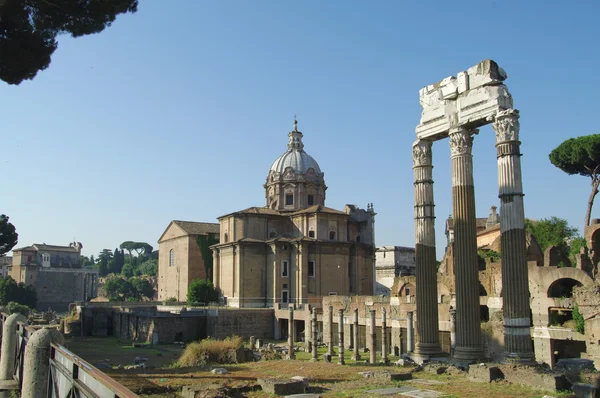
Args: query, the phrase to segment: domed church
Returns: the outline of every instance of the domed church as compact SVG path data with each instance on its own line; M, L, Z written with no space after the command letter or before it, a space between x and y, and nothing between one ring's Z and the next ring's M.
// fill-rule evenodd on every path
M322 295L371 295L373 291L374 263L374 211L372 205L368 205L366 210L347 204L342 211L325 207L326 189L324 175L315 159L305 152L301 134L295 119L293 130L288 133L287 150L272 163L265 182L266 207L254 207L224 215L218 218L220 225L220 243L212 246L213 256L213 281L227 304L234 307L274 307L287 303L320 305Z

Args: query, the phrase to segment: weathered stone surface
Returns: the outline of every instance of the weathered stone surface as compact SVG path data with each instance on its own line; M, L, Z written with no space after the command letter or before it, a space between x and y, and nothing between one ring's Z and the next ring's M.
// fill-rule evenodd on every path
M301 376L295 376L290 379L293 381L300 381L304 384L304 388L307 389L309 386L309 380L307 377Z
M479 382L484 382L488 383L493 381L502 380L504 377L501 370L497 367L484 365L481 364L476 366L473 365L469 367L468 376L469 380Z
M552 391L568 390L571 388L572 384L565 375L565 373L555 372L541 366L529 366L501 365L503 366L498 366L504 375L504 379L511 383L527 385L532 388L541 390Z
M215 368L211 370L211 373L216 374L223 375L221 374L226 374L228 373L227 369L223 368Z
M380 380L391 381L403 381L412 379L412 373L397 373L389 371L366 371L357 373L361 375L365 378L371 378Z
M418 398L434 398L446 395L446 394L437 391L429 390L414 390L416 391L405 392L407 393L402 393L402 396Z
M506 87L501 83L507 78L505 73L493 60L486 60L462 72L458 73L456 77L448 77L434 84L427 86L420 90L420 101L423 109L420 123L416 130L418 138L433 140L444 138L451 128L467 125L478 127L488 123L487 118L505 109L512 108L512 98Z
M579 374L581 371L587 370L594 371L595 369L593 361L589 359L579 358L567 358L565 359L560 359L556 365L556 369L563 370L567 372L571 372Z
M299 380L294 381L285 379L258 379L257 381L261 386L263 391L269 393L279 395L284 395L299 394L304 393L304 382Z
M402 386L404 387L396 388L389 388L379 389L369 390L365 392L371 394L384 395L395 395L401 393L409 392L418 390L417 388L408 386Z
M448 366L447 365L439 364L428 364L424 366L423 367L423 371L424 371L431 374L439 375L445 373L448 368Z
M596 396L596 387L590 384L578 383L574 383L571 389L575 394L575 398L595 398Z

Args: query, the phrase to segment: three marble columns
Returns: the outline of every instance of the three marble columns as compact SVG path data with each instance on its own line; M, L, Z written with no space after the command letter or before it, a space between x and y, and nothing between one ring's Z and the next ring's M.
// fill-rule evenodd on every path
M496 136L501 226L501 245L505 346L505 359L527 362L534 358L529 326L529 300L525 240L523 194L520 160L519 121L519 112L513 108L497 113L491 120ZM480 327L479 290L475 202L472 154L473 135L477 133L476 129L460 127L449 131L449 137L452 167L452 185L454 224L454 254L456 297L456 344L454 355L456 359L464 361L477 361L483 357L483 350ZM432 141L418 140L413 145L413 161L415 204L415 218L417 341L415 354L429 359L441 354L437 298L437 271L435 241L435 221L432 172Z

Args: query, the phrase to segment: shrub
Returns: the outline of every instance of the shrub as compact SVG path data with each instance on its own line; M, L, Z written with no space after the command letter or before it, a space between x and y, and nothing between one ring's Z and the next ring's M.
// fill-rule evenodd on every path
M190 284L187 295L187 303L207 303L213 301L217 301L218 297L217 293L211 281L202 279L196 279Z
M188 345L176 363L181 367L199 366L208 362L227 363L228 359L228 352L231 350L237 350L242 346L243 342L242 338L238 336L227 337L225 340L214 340L210 338L204 339L199 342L195 342Z
M7 304L6 309L9 313L9 314L18 313L23 314L21 315L27 316L29 315L30 309L28 306L12 301Z
M579 310L578 306L576 305L575 304L572 314L572 318L575 323L575 328L578 332L583 334L585 330L585 321L583 316Z
M165 302L177 302L177 298L173 297L170 297L166 299Z

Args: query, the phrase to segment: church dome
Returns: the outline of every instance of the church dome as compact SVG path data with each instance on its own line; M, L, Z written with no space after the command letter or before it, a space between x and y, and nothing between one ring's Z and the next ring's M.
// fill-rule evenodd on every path
M292 168L296 174L305 174L312 168L317 176L322 174L319 166L315 159L306 153L303 148L302 138L303 134L297 130L297 122L295 119L294 124L294 130L288 134L289 139L288 146L288 150L275 160L269 171L283 174L288 167Z
M309 155L304 151L288 150L273 162L270 170L279 173L283 173L290 166L296 174L306 174L311 167L314 170L316 174L321 174L321 170L316 160Z

